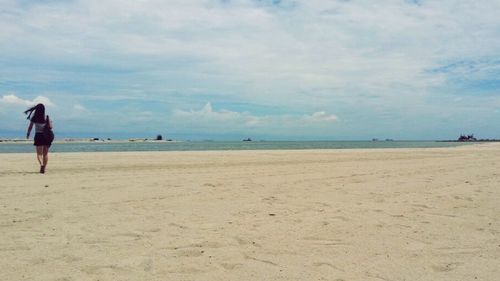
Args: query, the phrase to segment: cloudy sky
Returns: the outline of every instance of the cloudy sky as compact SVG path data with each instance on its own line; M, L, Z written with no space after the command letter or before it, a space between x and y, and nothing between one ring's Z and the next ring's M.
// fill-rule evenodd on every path
M23 137L28 123L22 113L32 103L44 102L53 120L58 137L151 137L159 133L174 139L240 139L245 136L260 139L322 139L343 140L381 138L408 139L441 139L454 138L461 133L474 133L479 137L500 139L500 0L442 0L438 1L414 0L154 0L133 1L112 0L0 0L0 137Z

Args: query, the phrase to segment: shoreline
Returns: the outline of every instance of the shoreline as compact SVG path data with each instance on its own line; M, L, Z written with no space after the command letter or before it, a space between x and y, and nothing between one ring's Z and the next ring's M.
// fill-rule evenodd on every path
M263 142L250 144L242 142L143 142L89 143L54 143L50 150L50 154L57 153L100 153L125 152L129 153L138 152L150 152L154 153L169 152L210 151L220 152L231 151L244 151L253 152L262 151L266 152L279 151L309 151L350 150L348 151L358 150L411 149L448 148L476 145L486 145L486 143L447 143L443 145L443 143L422 141L420 142L400 142L374 143L367 141L365 142ZM31 141L26 143L20 143L0 144L0 154L28 154L33 153L34 149Z
M103 144L110 143L108 144L119 143L175 143L184 142L186 141L174 140L146 140L142 139L138 140L87 140L81 139L79 140L54 140L53 144L54 143L73 143L77 144L86 143L96 143ZM15 143L20 144L33 144L33 139L26 140L24 139L0 139L0 144L11 144Z
M321 152L332 153L340 152L344 153L355 152L381 152L385 151L390 152L410 152L416 150L423 150L458 149L464 147L481 147L490 145L495 147L497 144L490 142L482 142L480 143L464 143L463 145L443 146L415 147L360 147L346 148L296 148L290 149L286 148L282 149L281 148L275 149L227 149L213 150L209 149L205 150L139 150L117 151L50 151L50 154L87 154L114 153L118 154L122 153L131 154L137 153L138 154L154 154L191 153L272 153L288 153L286 152L295 153L293 152L302 153L313 152L317 153ZM30 151L28 152L0 152L0 155L24 155L34 152ZM77 144L87 144L85 143L74 143ZM31 141L28 145L33 145Z
M230 140L155 140L151 139L119 140L98 140L78 139L64 140L56 139L53 143L103 143L101 144L110 143L168 143L191 142L195 143L204 142L223 142L246 143L278 142L355 142L378 143L407 142L427 142L472 143L496 142L500 142L500 140L495 139L491 139L471 141L443 140L392 140L388 141L384 140L379 141L367 140L260 140L252 141ZM27 139L0 139L0 144L6 144L17 143L21 144L26 143L33 143L33 139L25 140Z

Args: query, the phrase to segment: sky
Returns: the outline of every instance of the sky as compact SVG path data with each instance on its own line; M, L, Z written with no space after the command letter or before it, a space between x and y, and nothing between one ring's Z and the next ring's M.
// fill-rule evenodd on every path
M153 0L133 1L111 0L0 0L0 138L25 136L28 121L22 112L31 105L43 102L54 123L56 137L100 137L105 138L154 137L160 133L166 138L185 140L239 140L247 137L270 140L368 140L373 138L406 140L455 139L462 133L473 133L480 138L500 138L500 0L412 0Z

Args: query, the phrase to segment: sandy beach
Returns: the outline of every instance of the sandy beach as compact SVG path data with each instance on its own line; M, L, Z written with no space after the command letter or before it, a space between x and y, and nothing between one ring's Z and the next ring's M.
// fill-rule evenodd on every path
M89 153L52 153L46 175L39 174L34 154L0 154L0 280L254 280L374 280L500 280L500 144L482 144L450 148L347 150L160 152Z

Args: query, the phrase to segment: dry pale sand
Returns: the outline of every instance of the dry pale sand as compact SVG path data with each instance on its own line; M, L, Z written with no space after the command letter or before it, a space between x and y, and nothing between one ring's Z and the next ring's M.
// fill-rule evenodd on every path
M47 175L38 175L34 154L0 154L0 280L347 280L500 280L500 144L486 144L454 148L422 149L281 151L95 153L53 153Z

